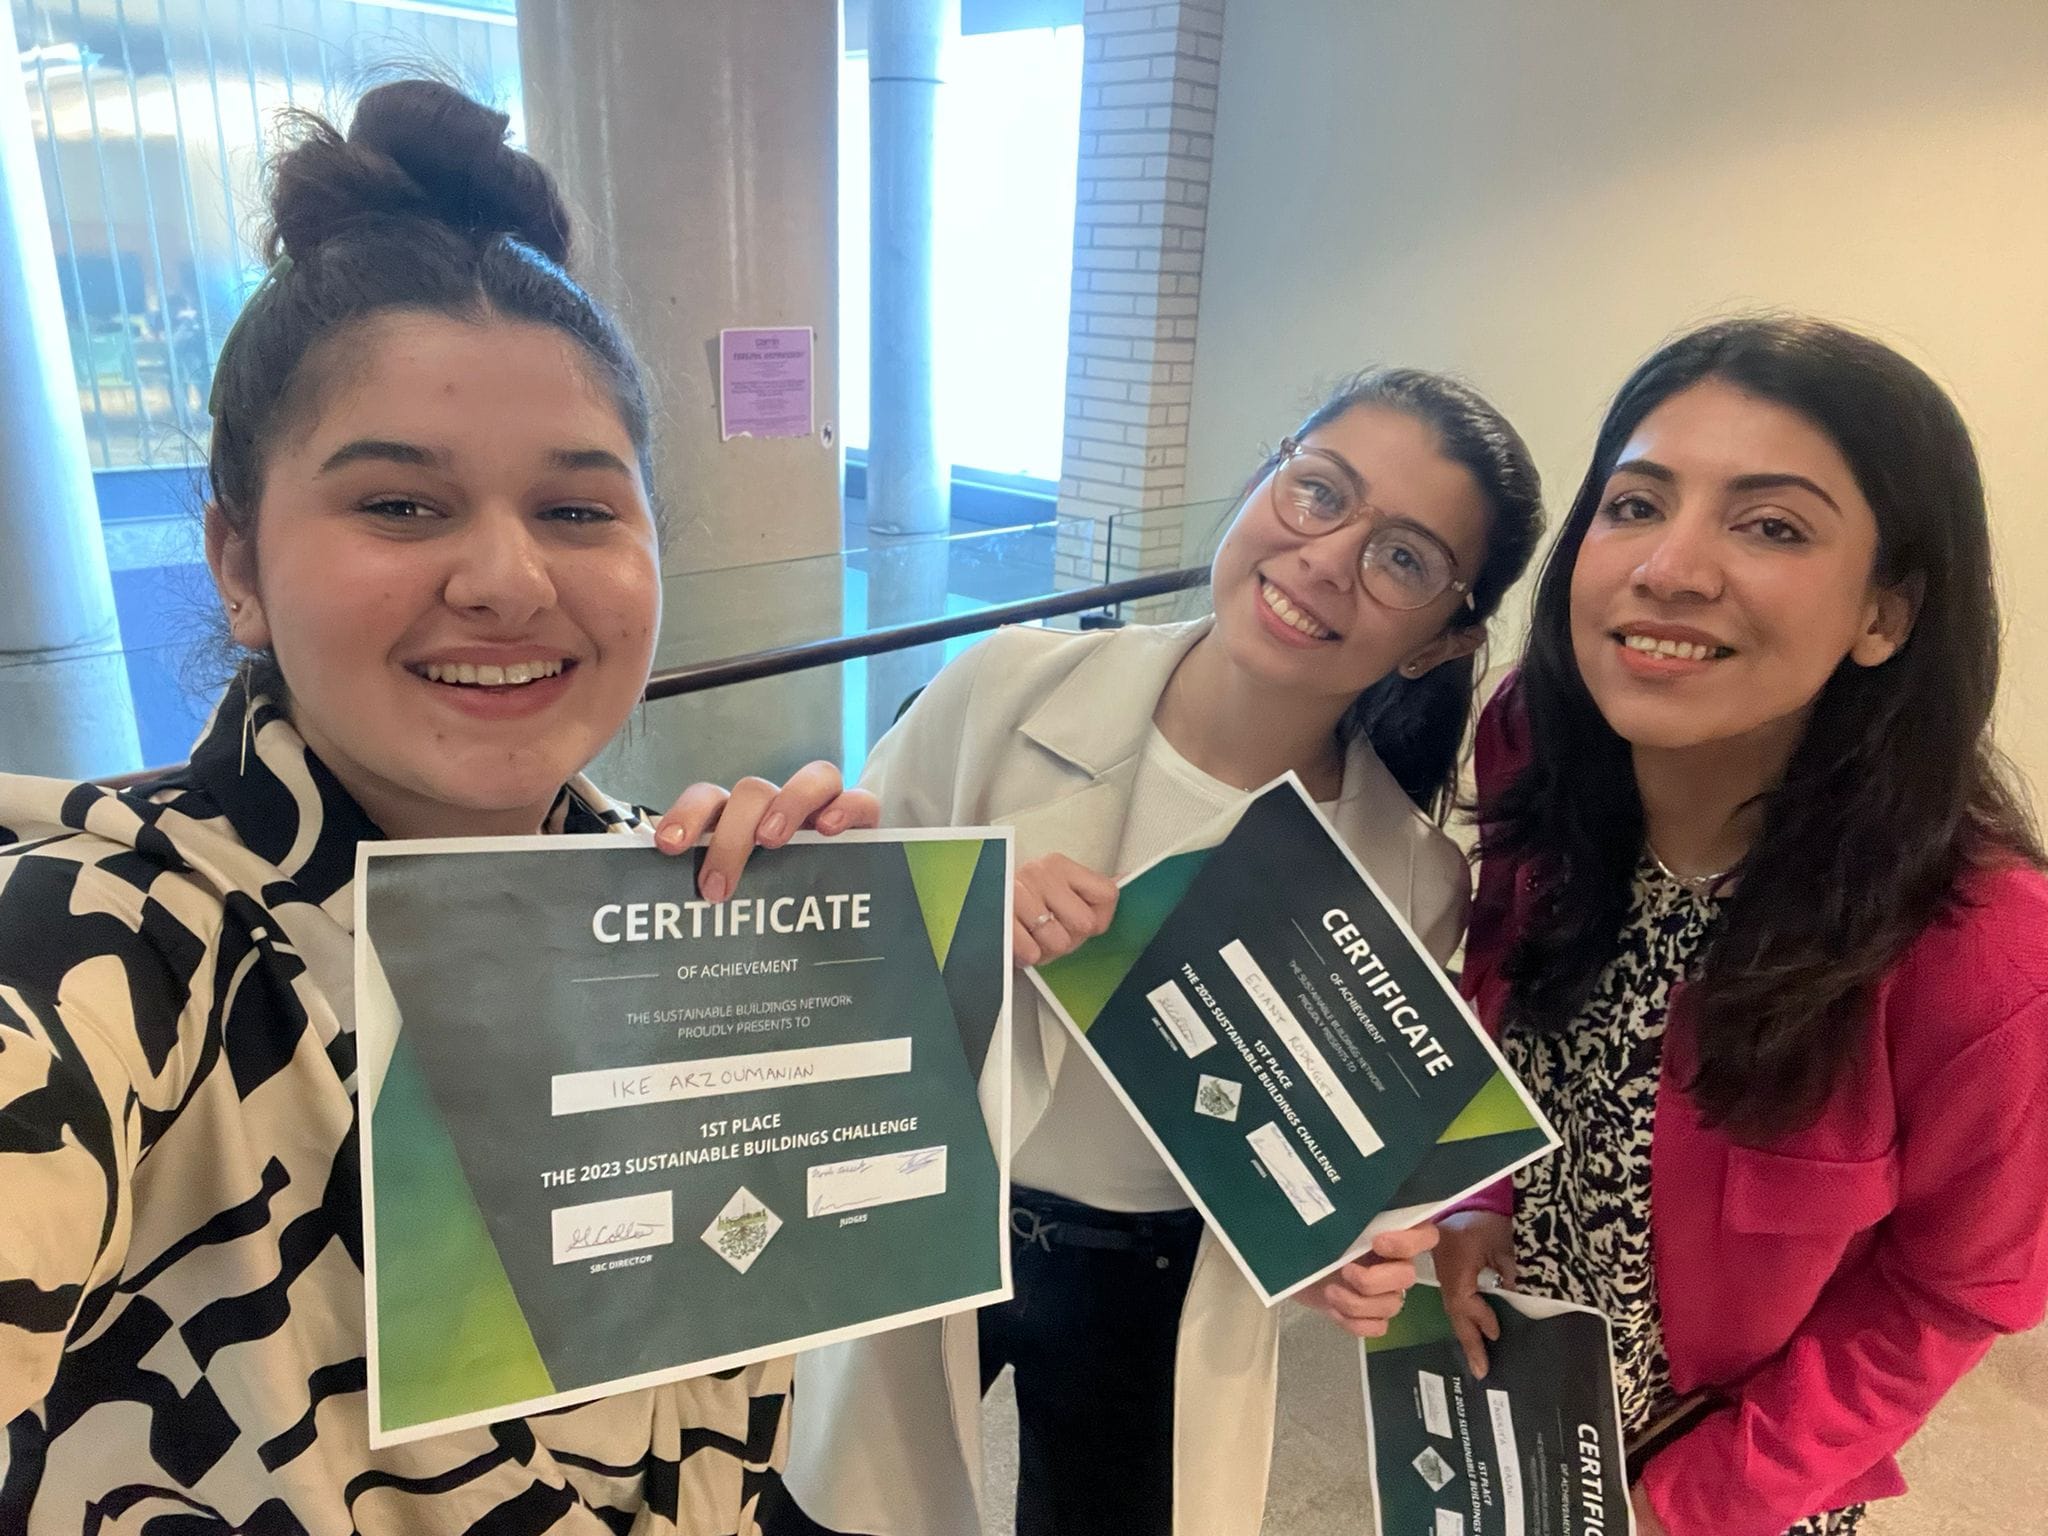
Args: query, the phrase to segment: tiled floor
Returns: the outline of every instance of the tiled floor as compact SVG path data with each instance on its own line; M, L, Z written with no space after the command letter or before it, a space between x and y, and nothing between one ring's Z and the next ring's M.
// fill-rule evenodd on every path
M2048 1528L2048 1329L2000 1342L1981 1366L1954 1391L1902 1457L1913 1490L1907 1497L1876 1506L1864 1528L1869 1536L2017 1536ZM1280 1426L1264 1531L1270 1536L1371 1536L1370 1494L1363 1468L1363 1420L1356 1354L1329 1323L1294 1305L1283 1321ZM1005 1491L1015 1486L1015 1422L1005 1376L990 1397L986 1440L992 1512L1008 1508ZM992 1517L987 1536L1010 1536L1010 1520Z

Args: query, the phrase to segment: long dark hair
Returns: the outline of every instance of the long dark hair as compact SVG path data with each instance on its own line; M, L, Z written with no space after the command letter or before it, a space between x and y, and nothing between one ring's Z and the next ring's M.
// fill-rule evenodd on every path
M576 340L610 394L650 483L651 414L643 374L623 334L607 313L564 271L571 254L570 218L550 175L537 161L505 144L508 117L435 80L404 80L379 86L362 96L346 136L311 113L287 114L297 140L276 163L270 188L269 273L234 325L219 357L211 399L210 494L220 516L236 535L254 540L269 448L309 410L337 360L332 346L367 317L408 309L475 321L496 316L554 327ZM274 656L253 657L252 684L274 691L278 684Z
M1484 559L1470 589L1471 604L1460 606L1449 627L1462 629L1485 625L1529 564L1543 528L1540 477L1527 446L1506 418L1476 391L1456 379L1419 369L1375 368L1346 377L1294 430L1297 440L1362 406L1397 411L1431 428L1444 457L1468 470L1486 498L1488 513ZM1432 820L1443 822L1455 802L1463 746L1475 704L1477 663L1470 655L1446 662L1413 680L1395 670L1360 694L1339 723L1340 739L1365 738L1408 797ZM1247 485L1246 496L1253 495L1281 460L1277 452L1269 456Z
M1706 1120L1747 1138L1766 1140L1811 1123L1859 1056L1872 988L1912 939L1956 902L1959 878L1974 861L2042 855L2024 799L1989 733L1998 680L2000 629L1983 485L1970 435L1951 399L1925 372L1885 345L1832 324L1793 318L1745 318L1709 325L1668 344L1637 368L1608 409L1587 474L1541 573L1521 679L1532 757L1524 772L1481 809L1484 855L1517 859L1535 878L1528 919L1505 966L1516 1024L1552 1032L1569 1029L1616 950L1645 834L1629 746L1602 718L1577 668L1570 635L1570 583L1581 544L1619 456L1643 419L1670 396L1710 378L1796 412L1833 440L1854 473L1878 526L1875 581L1920 586L1918 617L1904 646L1880 667L1843 662L1821 691L1781 782L1763 797L1761 830L1737 871L1690 999L1698 1037L1697 1064L1687 1089Z

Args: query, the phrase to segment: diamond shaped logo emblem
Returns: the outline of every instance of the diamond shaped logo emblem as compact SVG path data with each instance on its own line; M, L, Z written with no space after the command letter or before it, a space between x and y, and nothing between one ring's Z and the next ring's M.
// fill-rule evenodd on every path
M1456 1475L1452 1467L1433 1447L1426 1447L1411 1463L1433 1491L1441 1491Z
M701 1240L738 1272L745 1274L782 1226L782 1220L742 1185L701 1235Z
M1243 1085L1235 1081L1202 1073L1199 1078L1194 1107L1196 1113L1223 1121L1234 1122L1237 1118Z

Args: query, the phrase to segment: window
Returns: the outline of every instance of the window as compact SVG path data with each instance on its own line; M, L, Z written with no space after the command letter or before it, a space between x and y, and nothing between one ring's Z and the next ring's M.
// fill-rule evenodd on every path
M261 175L279 110L298 106L345 118L351 100L384 75L426 67L501 105L522 126L514 0L117 0L0 0L13 8L25 88L47 201L75 373L146 764L182 760L197 733L206 701L189 684L189 644L206 594L196 514L209 423L206 408L214 361L235 315L260 278Z
M1060 474L1082 67L1082 27L1073 25L965 35L948 44L937 127L935 300L937 428L942 457L979 470L1056 482ZM839 107L841 423L844 443L858 450L868 443L869 118L867 56L856 52L842 60Z
M79 392L93 464L97 470L187 465L202 459L212 363L236 311L261 274L259 178L278 110L294 106L339 113L391 64L427 64L518 115L519 83L512 0L397 0L383 5L337 0L6 0L14 5L23 79L38 143Z

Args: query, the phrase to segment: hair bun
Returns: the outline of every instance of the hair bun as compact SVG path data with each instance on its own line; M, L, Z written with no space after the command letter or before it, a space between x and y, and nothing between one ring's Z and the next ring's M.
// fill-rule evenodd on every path
M526 243L561 265L568 262L570 219L551 177L536 160L504 143L510 118L437 81L405 80L376 87L361 99L345 139L320 118L303 117L304 137L277 162L272 189L273 246L299 262L351 221L376 215L431 220L477 241L504 234Z

